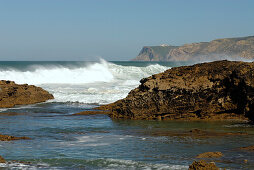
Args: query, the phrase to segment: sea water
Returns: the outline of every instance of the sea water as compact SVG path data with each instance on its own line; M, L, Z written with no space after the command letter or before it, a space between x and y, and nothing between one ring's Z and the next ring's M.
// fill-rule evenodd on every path
M94 107L116 101L127 96L128 92L139 85L139 80L150 75L162 72L173 67L187 64L170 62L163 63L137 62L108 62L104 60L96 62L0 62L0 79L14 81L20 84L26 83L40 86L54 95L55 99L43 103L16 107L7 109L3 108L0 111L0 133L16 136L27 136L32 140L0 141L0 155L10 162L6 164L0 164L0 167L8 169L188 169L188 165L194 161L197 154L210 151L220 151L224 153L224 157L216 162L218 166L230 169L254 169L254 159L253 152L248 152L237 149L240 147L254 145L254 127L250 124L227 122L215 122L209 123L205 122L163 121L113 120L105 115L72 116L72 114L86 110L90 110ZM213 138L196 138L153 135L157 132L166 131L188 131L195 128L211 131L226 132L244 132L250 135L211 137ZM244 159L248 159L248 163L244 163Z

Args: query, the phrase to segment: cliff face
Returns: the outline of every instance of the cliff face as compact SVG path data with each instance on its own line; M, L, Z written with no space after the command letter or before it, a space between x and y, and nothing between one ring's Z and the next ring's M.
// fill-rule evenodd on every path
M33 104L41 102L44 102L50 99L54 99L53 95L48 92L42 88L31 85L24 84L22 85L15 84L13 81L7 81L1 80L0 83L0 108L7 107L13 107L16 105Z
M182 46L156 46L144 47L141 51L139 55L133 60L136 61L191 61L210 60L214 60L230 58L234 59L235 58L254 59L254 35L249 37L234 38L220 39L214 40L210 42L204 42L198 43L186 44Z
M142 119L157 119L172 120L176 119L193 120L213 120L236 119L241 119L246 117L254 121L254 63L225 61L198 64L191 66L176 67L159 74L157 74L141 80L141 85L137 88L131 91L126 98L98 109L110 110L109 116L113 118Z

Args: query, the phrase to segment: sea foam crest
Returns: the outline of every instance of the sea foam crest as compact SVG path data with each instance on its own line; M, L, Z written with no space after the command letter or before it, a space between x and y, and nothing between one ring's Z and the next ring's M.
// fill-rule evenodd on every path
M40 84L77 84L90 83L98 81L108 82L112 80L113 76L111 72L109 71L107 62L103 60L100 61L102 62L92 64L87 66L74 68L70 68L62 66L57 66L59 65L47 67L42 65L32 66L36 69L32 70L22 71L13 69L3 70L0 73L0 77L1 79L12 80L16 82L17 83Z
M110 103L120 99L126 97L130 90L138 86L140 79L164 71L170 67L158 65L160 64L155 64L143 67L133 66L125 66L112 63L101 59L99 62L91 63L89 64L85 63L72 66L64 65L31 65L29 68L21 70L11 68L0 70L0 79L16 81L16 83L23 84L32 84L40 86L55 96L54 102L76 102L89 104L93 103L104 104Z
M11 68L4 70L0 70L0 79L16 81L14 82L19 83L23 83L39 85L40 84L82 84L100 82L111 82L115 80L121 79L125 80L127 79L131 81L134 80L138 80L143 77L145 77L158 72L164 71L167 67L156 64L145 67L123 66L111 63L101 59L99 62L77 67L71 68L66 66L60 65L51 66L37 65L29 66L33 68L28 70L23 71Z

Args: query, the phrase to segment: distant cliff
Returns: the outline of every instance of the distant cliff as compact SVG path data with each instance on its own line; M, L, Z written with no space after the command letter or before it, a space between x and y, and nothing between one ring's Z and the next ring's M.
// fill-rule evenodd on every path
M247 59L254 59L254 36L248 36L250 37L232 38L218 39L208 42L202 42L198 43L186 44L182 46L168 46L164 45L158 46L145 46L134 60L135 61L189 61L210 60L225 59L229 58L236 59L242 58Z

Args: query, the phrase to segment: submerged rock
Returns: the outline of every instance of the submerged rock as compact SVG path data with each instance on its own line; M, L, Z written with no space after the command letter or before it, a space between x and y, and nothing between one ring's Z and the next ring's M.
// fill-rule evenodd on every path
M204 152L206 153L202 153L196 156L196 158L219 158L223 156L224 155L220 152Z
M30 139L32 138L26 137L17 137L6 135L4 135L0 134L0 141L6 141L19 140L23 140L21 139L25 140Z
M254 145L250 146L244 147L242 147L240 149L248 151L254 151Z
M189 170L219 170L219 168L214 164L216 163L210 162L212 163L208 163L203 160L199 160L201 161L195 161L189 166Z
M155 132L151 131L148 132L149 135L156 136L166 136L183 137L200 138L216 138L226 136L236 136L249 135L246 133L239 133L221 132L211 131L207 131L196 129L191 129L193 130L185 131L160 131L156 130ZM209 152L208 153L209 155Z
M165 72L150 76L141 80L141 85L137 88L131 91L126 98L105 106L98 108L101 109L110 111L109 116L113 118L142 119L174 120L178 119L187 120L218 120L233 119L242 120L248 118L253 121L254 117L254 63L230 61L223 60L207 63L198 64L191 66L176 67L165 71Z
M39 87L37 87L33 85L22 84L22 85L15 84L15 82L11 81L0 80L0 108L7 107L13 107L16 105L33 104L37 103L44 102L50 99L54 99L53 95L51 94L45 90Z

